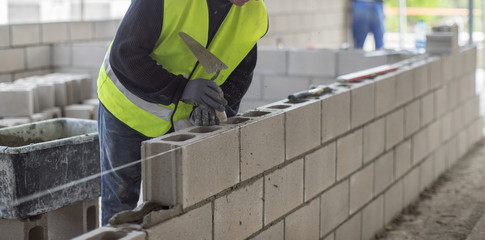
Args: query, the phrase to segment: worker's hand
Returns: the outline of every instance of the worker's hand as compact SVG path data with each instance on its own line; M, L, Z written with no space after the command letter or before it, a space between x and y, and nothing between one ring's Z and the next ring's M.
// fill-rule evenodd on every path
M227 101L224 99L222 91L216 83L210 80L206 79L199 78L199 79L190 80L187 84L183 93L182 92L181 100L186 103L195 106L205 105L205 106L222 112L225 110L224 106L227 105Z
M219 121L214 110L204 105L200 105L196 107L195 106L191 114L190 118L190 122L195 126L207 126L218 125Z

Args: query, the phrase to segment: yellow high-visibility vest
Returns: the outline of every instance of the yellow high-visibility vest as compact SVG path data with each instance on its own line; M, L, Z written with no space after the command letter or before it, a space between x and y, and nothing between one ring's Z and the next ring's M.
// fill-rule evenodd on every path
M201 65L197 64L197 59L179 36L179 32L185 32L200 43L205 46L208 40L209 19L207 2L203 0L165 0L162 32L150 57L170 72L176 75L190 76L193 71L190 79L204 78L209 79L213 76L205 72ZM98 97L103 105L118 119L135 130L149 137L157 137L166 133L172 128L172 123L189 117L193 107L180 101L178 104L164 105L147 102L127 90L119 81L111 68L109 61L109 49L108 51L98 77L97 85ZM264 2L252 0L241 7L233 5L207 48L211 52L227 65L227 69L223 70L215 80L218 85L222 85L229 76L255 45L260 38L264 36L268 28L268 18Z

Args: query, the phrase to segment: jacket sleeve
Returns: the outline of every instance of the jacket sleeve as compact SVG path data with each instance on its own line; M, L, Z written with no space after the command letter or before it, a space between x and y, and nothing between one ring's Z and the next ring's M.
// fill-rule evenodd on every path
M153 50L160 35L162 30L163 12L163 0L137 0L132 2L123 19L119 27L111 47L110 56L110 64L115 74L119 80L130 92L147 101L167 105L178 102L188 80L183 77L170 73L149 56Z
M238 112L241 100L246 93L252 81L254 69L256 65L257 59L257 45L255 45L245 58L236 68L231 74L228 79L220 86L224 93L224 98L228 101L228 105L226 107L226 113L228 117L235 116Z

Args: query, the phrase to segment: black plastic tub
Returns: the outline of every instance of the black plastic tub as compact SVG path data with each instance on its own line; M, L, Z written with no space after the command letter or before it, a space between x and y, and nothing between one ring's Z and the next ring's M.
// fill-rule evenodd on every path
M87 181L78 181L86 177L92 176L100 172L99 159L99 143L96 121L70 118L60 118L0 129L0 218L13 219L21 219L44 213L88 199L94 199L100 195L100 178L94 178ZM65 188L66 184L72 184Z

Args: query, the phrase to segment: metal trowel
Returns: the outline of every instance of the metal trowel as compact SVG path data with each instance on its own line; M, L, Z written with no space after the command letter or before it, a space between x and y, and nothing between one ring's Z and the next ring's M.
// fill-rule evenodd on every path
M210 80L215 80L219 74L221 70L228 69L227 65L225 64L207 49L189 35L183 32L179 32L179 35L194 55L197 59L205 71L209 74L216 73ZM225 112L220 112L216 110L216 115L220 122L224 122L228 120ZM221 91L223 90L218 89Z

